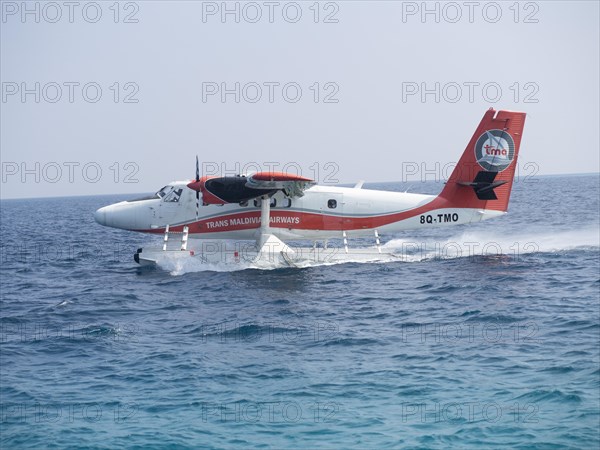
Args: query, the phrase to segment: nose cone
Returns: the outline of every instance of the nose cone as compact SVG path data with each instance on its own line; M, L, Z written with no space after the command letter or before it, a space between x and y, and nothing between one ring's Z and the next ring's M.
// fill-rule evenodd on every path
M94 218L96 222L100 224L105 226L107 225L106 220L106 207L105 207L98 209L94 214Z
M204 184L204 180L200 180L198 181L193 181L187 184L187 187L195 191L199 192L201 191Z
M94 218L99 224L110 227L131 230L146 228L146 224L140 222L138 215L138 208L134 205L132 205L127 202L121 202L98 209L94 214Z

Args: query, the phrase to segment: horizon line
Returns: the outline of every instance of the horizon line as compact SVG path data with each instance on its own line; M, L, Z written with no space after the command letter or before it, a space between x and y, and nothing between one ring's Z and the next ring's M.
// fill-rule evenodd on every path
M149 193L149 191L142 191L144 192L124 193L117 193L69 195L56 195L36 197L14 197L2 198L0 195L0 201L19 200L53 199L62 198L108 196L133 195L140 195ZM570 176L583 176L600 175L600 171L595 172L583 172L569 173L547 174L540 174L531 176L535 178ZM396 180L392 181L365 181L364 185L372 184L393 183L426 183L430 182L441 183L446 183L442 180L425 180L401 181ZM355 184L357 182L349 182L347 183L340 183L329 185L332 186L342 186ZM520 178L529 177L529 175L517 176L513 180L519 180ZM330 186L328 185L319 185L322 186Z

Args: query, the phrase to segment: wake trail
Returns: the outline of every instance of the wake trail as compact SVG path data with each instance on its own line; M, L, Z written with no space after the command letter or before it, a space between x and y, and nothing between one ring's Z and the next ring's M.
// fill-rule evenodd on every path
M407 256L408 260L418 261L428 259L448 259L465 257L499 255L516 256L526 254L552 252L561 252L582 249L597 249L600 245L600 229L591 227L585 229L554 232L511 234L505 234L475 231L467 231L449 238L443 241L431 239L394 239L386 243L382 248Z
M521 255L552 252L564 252L576 250L597 250L600 246L600 233L598 228L590 227L584 229L554 232L512 234L508 235L495 232L466 231L441 241L433 238L421 239L407 239L399 238L393 239L382 245L383 254L380 259L369 261L354 261L350 259L324 262L310 261L299 261L296 268L316 267L352 263L422 262L430 260L451 259L479 256L504 256L517 258ZM200 258L172 259L166 255L157 262L158 267L169 272L173 277L189 273L209 271L220 272L231 272L251 269L270 270L291 268L282 260L253 262L249 261L230 262L220 261L207 262Z

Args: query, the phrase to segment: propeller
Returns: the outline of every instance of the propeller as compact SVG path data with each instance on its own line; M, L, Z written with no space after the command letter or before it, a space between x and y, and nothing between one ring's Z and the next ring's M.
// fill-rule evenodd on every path
M200 194L199 190L196 190L196 220L198 220L199 216L199 204ZM199 183L200 178L199 163L198 157L196 154L196 177L195 181Z

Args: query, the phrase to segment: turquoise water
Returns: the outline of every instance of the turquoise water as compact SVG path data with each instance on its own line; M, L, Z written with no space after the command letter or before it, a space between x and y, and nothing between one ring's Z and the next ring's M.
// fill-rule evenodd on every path
M140 268L131 259L136 248L157 242L160 238L101 227L93 222L92 211L123 197L114 196L2 201L2 273L0 356L1 448L41 447L340 448L507 448L597 448L600 442L599 176L594 175L523 180L516 183L508 216L478 224L383 237L386 246L407 253L404 262L323 266L302 269L244 270L224 266L215 271L180 266L176 271ZM436 194L442 185L428 182L410 190ZM368 186L405 191L406 184Z

